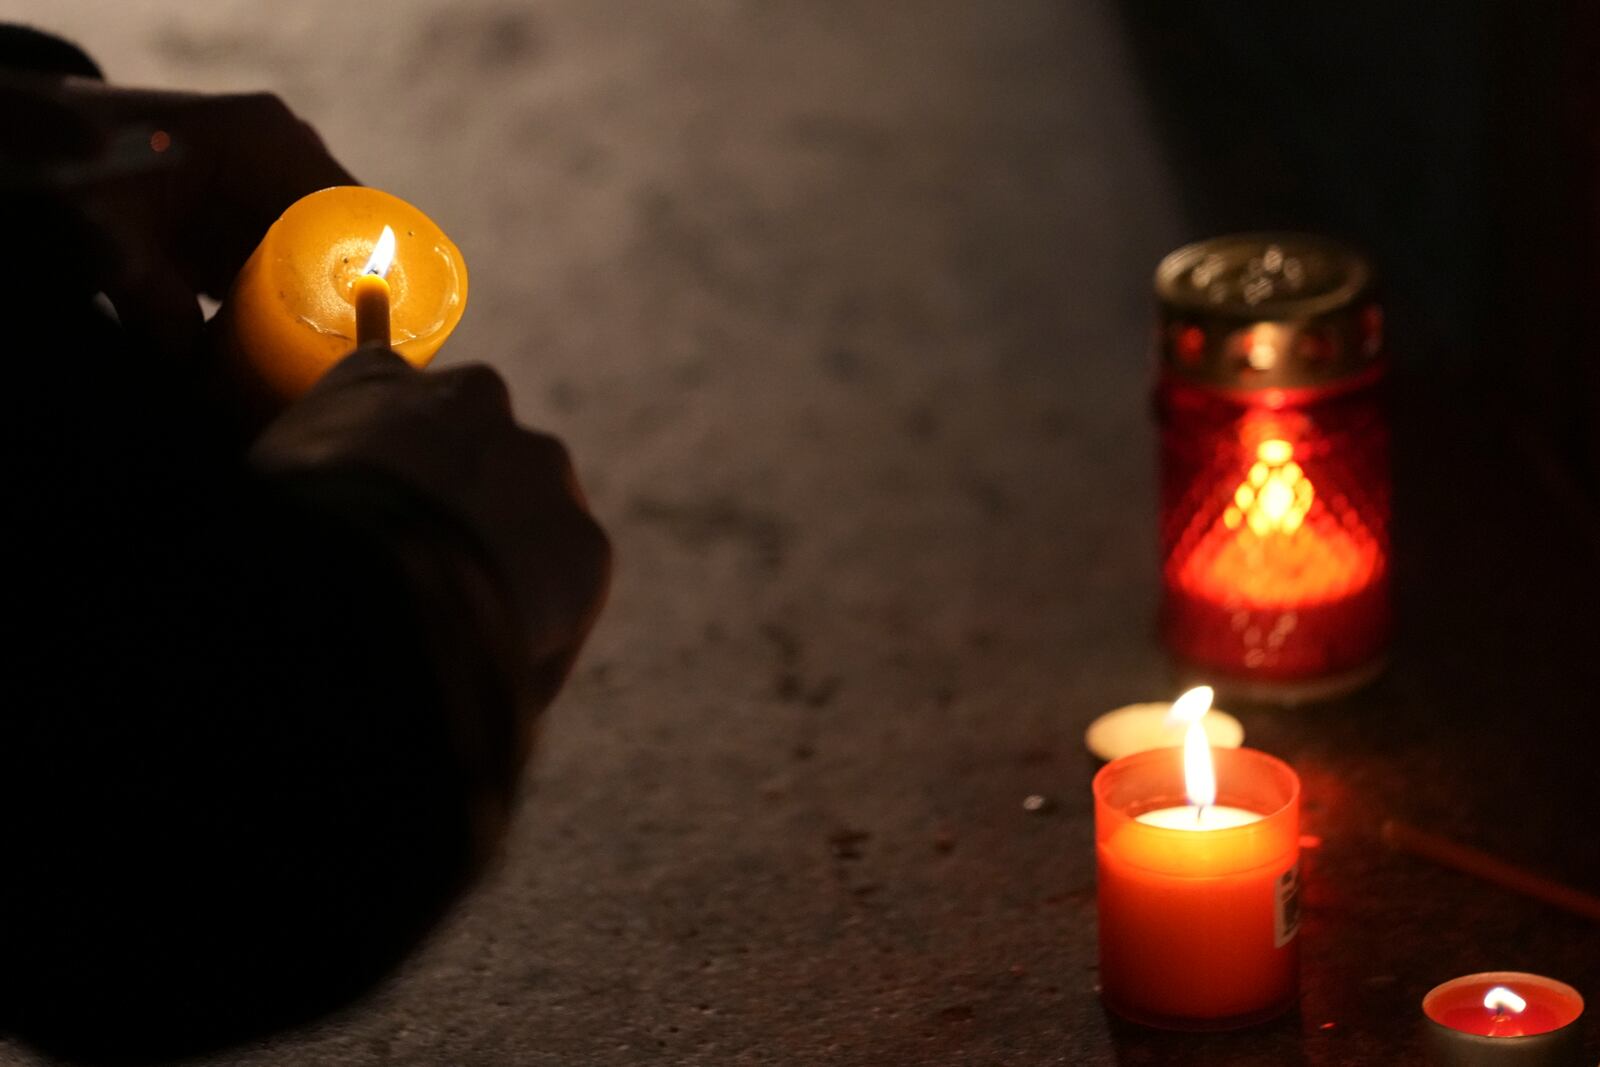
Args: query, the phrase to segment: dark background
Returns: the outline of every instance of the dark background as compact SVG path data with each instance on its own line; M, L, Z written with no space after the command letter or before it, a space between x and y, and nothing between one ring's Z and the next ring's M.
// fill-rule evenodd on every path
M422 205L459 243L473 271L470 307L444 361L488 360L506 373L524 419L566 437L619 557L614 599L572 684L553 710L504 864L395 981L346 1017L211 1064L1381 1064L1412 1062L1421 993L1443 979L1482 969L1533 969L1600 996L1593 925L1382 849L1376 827L1392 814L1598 890L1594 791L1600 374L1594 368L1597 20L1581 3L1289 4L771 0L311 3L103 4L73 0L23 14L79 39L115 79L209 89L272 88L315 124L357 175ZM1295 712L1236 706L1253 744L1286 757L1303 774L1310 869L1300 1010L1264 1029L1203 1039L1141 1031L1106 1019L1095 994L1092 818L1082 728L1104 709L1174 693L1153 629L1156 589L1149 274L1168 248L1220 231L1283 226L1327 230L1367 245L1387 280L1394 341L1399 635L1392 670L1366 694Z

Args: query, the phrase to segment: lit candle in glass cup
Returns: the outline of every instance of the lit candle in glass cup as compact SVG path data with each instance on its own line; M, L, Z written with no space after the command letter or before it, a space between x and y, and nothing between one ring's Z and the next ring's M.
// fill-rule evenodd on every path
M1307 234L1242 234L1200 242L1172 252L1157 268L1160 373L1155 396L1161 436L1162 636L1182 672L1202 675L1230 696L1290 703L1320 699L1353 689L1374 677L1384 662L1390 629L1388 431L1381 398L1387 362L1372 270L1361 255L1335 242Z
M1196 700L1185 712L1190 718L1183 747L1150 750L1109 762L1093 779L1096 822L1101 992L1106 1005L1120 1016L1146 1025L1183 1030L1231 1029L1267 1020L1292 1007L1298 990L1299 869L1299 779L1283 761L1249 748L1211 750L1200 723L1206 703Z
M1436 987L1424 996L1425 1040L1430 1061L1436 1067L1576 1067L1583 1063L1577 1021L1583 1011L1583 997L1569 985L1541 976L1518 972L1487 972L1455 978Z

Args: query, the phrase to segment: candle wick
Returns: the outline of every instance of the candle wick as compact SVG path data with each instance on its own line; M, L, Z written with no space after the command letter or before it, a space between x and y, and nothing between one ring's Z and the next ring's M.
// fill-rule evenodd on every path
M1205 809L1205 806L1196 804L1196 820L1197 824L1203 823L1203 813Z

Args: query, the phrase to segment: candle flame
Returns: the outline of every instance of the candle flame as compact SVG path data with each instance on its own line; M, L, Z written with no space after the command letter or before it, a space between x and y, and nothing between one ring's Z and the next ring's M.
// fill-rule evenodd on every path
M1183 693L1172 705L1168 714L1170 720L1187 724L1197 722L1211 707L1214 697L1214 690L1208 686L1197 686Z
M361 273L384 277L390 268L396 251L396 237L391 227L385 225L381 234L374 246L372 253Z
M1264 538L1273 533L1293 534L1305 521L1315 495L1315 490L1299 464L1293 461L1294 445L1278 437L1259 442L1256 451L1256 458L1245 479L1235 490L1232 503L1223 515L1227 529L1236 530L1245 525L1259 537Z
M1265 339L1257 338L1252 340L1248 355L1248 361L1251 367L1256 370L1268 370L1277 362L1277 347L1270 341Z
M1282 439L1270 439L1261 442L1257 449L1257 456L1259 460L1273 466L1280 466L1286 463L1292 458L1294 450L1291 443Z
M1197 812L1215 803L1217 795L1215 771L1208 738L1202 724L1203 717L1210 707L1215 693L1210 687L1200 686L1186 692L1175 701L1169 714L1174 720L1188 723L1184 740L1184 764L1186 793L1190 804L1196 807Z
M1520 1014L1526 1009L1527 1003L1523 998L1505 986L1495 986L1487 992L1484 998L1484 1007L1497 1015L1512 1014Z

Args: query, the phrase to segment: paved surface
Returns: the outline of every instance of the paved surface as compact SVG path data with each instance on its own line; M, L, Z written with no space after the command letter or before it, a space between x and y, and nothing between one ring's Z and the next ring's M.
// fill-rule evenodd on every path
M1154 639L1153 436L1147 423L1147 275L1162 251L1188 238L1113 18L1100 4L557 0L534 3L175 3L33 0L34 17L81 40L118 80L277 91L317 125L355 173L425 207L457 240L472 266L472 303L446 358L489 360L508 376L525 420L565 436L619 555L615 597L573 684L555 707L506 862L392 984L343 1018L209 1065L783 1064L1368 1065L1408 1062L1421 992L1444 978L1484 968L1532 968L1600 993L1591 926L1381 850L1374 829L1390 811L1596 887L1600 869L1585 821L1594 809L1586 750L1600 674L1592 649L1596 549L1555 465L1530 460L1461 397L1412 376L1401 383L1401 595L1408 617L1396 667L1374 692L1334 708L1285 714L1239 709L1254 743L1292 759L1306 780L1308 831L1322 835L1307 899L1305 990L1300 1012L1265 1029L1204 1039L1155 1034L1108 1022L1095 995L1092 824L1081 729L1100 710L1172 692ZM1035 792L1054 803L1037 815L1021 806ZM0 1063L38 1062L6 1045Z

